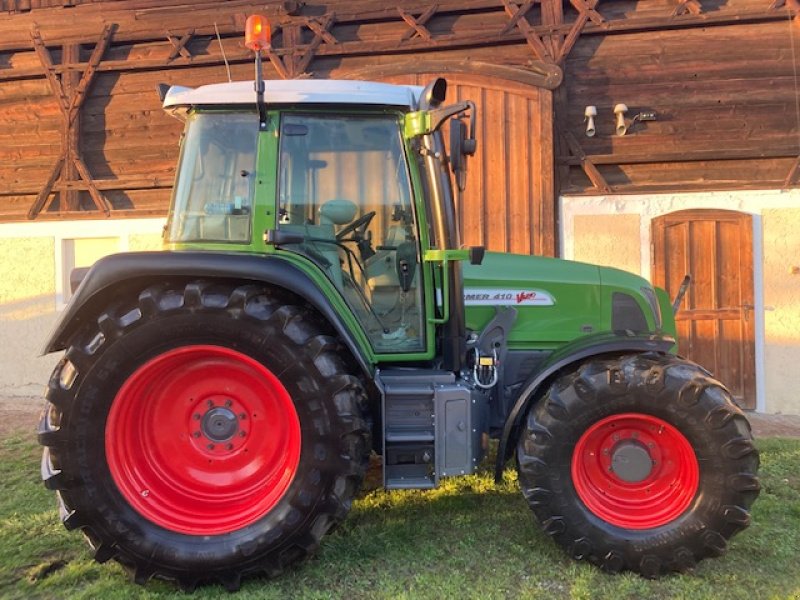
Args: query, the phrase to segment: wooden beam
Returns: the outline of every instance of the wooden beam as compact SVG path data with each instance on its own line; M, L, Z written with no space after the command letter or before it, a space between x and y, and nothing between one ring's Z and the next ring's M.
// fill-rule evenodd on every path
M519 6L510 0L502 0L505 11L510 18L509 23L513 23L514 26L521 31L525 39L538 59L545 62L554 62L554 58L535 29L531 25L527 20L526 15L533 5L533 0L527 0ZM504 35L509 26L508 23L499 35Z
M78 74L72 61L79 62L80 46L75 44L64 47L62 61L63 70L60 82L53 66L52 58L43 41L38 27L34 26L31 35L35 51L43 67L52 91L56 97L63 116L62 151L48 179L28 212L28 219L34 219L47 205L54 186L59 177L68 182L81 178L86 182L91 199L98 209L110 216L110 206L93 184L91 174L82 159L79 144L80 135L78 115L99 64L115 30L115 25L106 25L95 46L89 60L78 81ZM62 195L62 209L73 212L79 208L78 196L73 189L67 189Z
M78 179L79 175L75 165L75 157L79 155L80 129L80 119L77 115L73 118L65 118L62 144L65 149L65 160L62 175L62 181L72 181ZM63 74L61 82L64 96L70 98L76 94L81 78L80 72L73 69ZM80 63L80 44L69 44L62 47L62 63L69 65ZM67 190L60 194L60 198L63 202L61 209L71 211L79 210L79 192L75 190Z
M167 189L172 187L174 183L174 174L161 176L150 177L142 176L123 176L113 179L93 179L91 183L98 191L115 191L120 190L124 191L156 189ZM21 196L38 196L43 189L30 183L19 184L3 185L0 189L0 197ZM52 184L50 193L57 191L74 190L89 191L90 183L82 180L68 181L56 181Z
M597 0L569 0L573 7L581 13L585 12L590 20L596 25L603 26L605 22L604 17L596 11Z
M68 109L68 117L71 123L77 114L85 99L87 91L93 80L100 62L110 42L116 28L114 25L106 25L98 39L98 40L83 71L80 81L71 98Z
M106 217L110 217L111 206L99 191L94 183L92 176L85 164L80 155L74 157L74 161L77 169L82 178L87 184L90 197L98 210L102 211Z
M329 31L335 21L335 14L331 12L318 21L316 21L317 27L312 29L308 23L305 25L315 33L314 37L311 43L303 49L299 50L301 53L295 62L293 76L294 77L306 74L310 64L319 48L328 35L328 39L333 39L335 44L335 37L329 36Z
M786 178L783 183L783 190L794 186L796 177L800 171L800 156L798 156L792 166Z
M28 219L33 219L46 207L54 185L60 175L65 163L65 149L62 149L62 153L57 159L51 171L50 175L31 206L27 214Z
M784 12L770 7L765 4L763 8L723 9L698 15L687 14L681 18L642 16L622 17L606 21L599 15L594 15L589 11L591 24L586 28L586 34L598 34L627 31L627 32L700 27L748 22L774 21L786 17ZM337 24L352 25L390 21L397 19L397 8L392 7L352 11L337 11ZM457 16L466 12L490 12L498 8L498 0L439 0L437 16ZM115 35L115 43L130 44L165 41L161 34L154 35L155 27L143 29L141 22L136 22L136 26L129 27ZM11 34L15 31L6 31L0 28L0 51L24 51L30 49L28 40L22 35L16 38ZM61 45L67 43L86 43L83 35L70 34L59 37L49 34L47 42L51 45ZM221 35L240 37L241 25L236 26L234 16L228 14L229 22L218 24ZM423 12L430 7L430 2L416 1L402 2L404 10L414 13ZM555 31L565 36L569 30L569 25L556 28L539 25L530 25L538 35L550 34ZM295 17L278 14L273 24L273 39L284 24L291 25ZM785 7L797 12L798 0L773 0L772 4L779 8ZM215 36L214 25L210 23L206 26L196 26L195 36ZM103 12L106 21L113 21L112 15L119 15L120 20L131 11L129 9ZM512 27L506 32L514 41L525 40L523 36ZM24 26L32 20L20 17L19 22ZM235 1L225 2L226 7L237 5ZM576 9L581 0L570 1ZM192 4L193 11L200 4L210 3ZM174 8L165 12L176 12ZM119 5L126 4L120 0Z
M360 41L333 44L323 43L315 50L314 57L362 55L368 50L372 55L382 55L420 52L433 49L440 50L517 43L528 40L518 29L507 33L466 32L438 36L431 42L418 37L404 41L388 41L366 44ZM680 30L698 27L723 26L740 23L760 23L786 20L786 16L781 10L722 11L697 15L686 15L677 20L671 17L653 18L633 18L609 20L598 25L590 18L580 35L598 35L665 30ZM193 57L191 62L181 56L170 62L164 59L105 60L97 68L97 72L114 72L152 70L190 66L206 66L223 65L222 55L202 55ZM0 81L6 81L39 78L48 73L41 68L0 69ZM285 48L272 48L267 55L281 78L288 78L288 73L282 62L282 57L291 55L293 50ZM569 34L572 24L557 26L529 25L531 32L541 36L557 33L565 36ZM252 53L243 50L227 54L230 64L241 64L252 62ZM61 66L54 65L55 73L63 72ZM344 24L337 15L337 24ZM0 41L0 50L7 49ZM302 51L303 45L297 47Z
M403 20L409 25L409 29L400 37L401 41L408 40L418 36L428 41L433 39L429 30L424 26L432 16L437 12L438 4L432 4L427 10L417 17L415 17L401 8L397 7L398 12Z
M687 14L691 14L696 16L702 14L702 6L698 0L677 0L678 6L672 11L671 15L672 17L681 16Z
M44 70L44 74L50 86L52 93L58 100L58 105L62 111L66 111L67 100L53 64L51 56L42 39L38 27L36 25L31 31L31 36L36 54Z
M706 150L688 150L677 152L667 152L649 151L645 154L585 154L596 165L622 165L693 162L707 161L776 159L777 158L794 158L797 150L776 149L766 148L757 151L726 148L711 148ZM575 154L567 155L561 154L555 158L560 164L581 165L584 160Z
M192 29L179 37L173 34L169 31L166 32L166 36L172 47L169 55L167 59L168 62L174 60L179 55L190 61L194 57L185 45L192 39L196 30Z
M564 24L564 17L562 0L540 0L542 25L559 26ZM543 40L551 56L556 57L556 63L564 38L560 32L544 36Z
M589 179L596 188L605 193L609 193L613 190L608 184L591 159L585 153L572 133L568 131L563 131L562 135L566 141L570 151L574 156L578 158L583 169Z

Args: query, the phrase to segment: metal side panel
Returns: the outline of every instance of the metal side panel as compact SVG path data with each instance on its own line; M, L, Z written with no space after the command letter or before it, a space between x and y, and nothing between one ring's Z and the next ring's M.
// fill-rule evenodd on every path
M436 386L435 391L436 472L439 477L470 474L474 472L478 460L473 447L474 410L471 390L465 387L456 385Z

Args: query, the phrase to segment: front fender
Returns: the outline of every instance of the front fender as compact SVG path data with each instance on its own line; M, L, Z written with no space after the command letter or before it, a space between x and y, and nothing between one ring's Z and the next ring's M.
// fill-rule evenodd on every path
M505 464L510 457L518 440L520 424L531 404L550 383L554 375L561 370L591 357L603 355L614 355L632 352L656 352L667 353L675 346L675 339L669 335L654 334L626 335L608 332L594 334L577 339L553 353L540 370L533 374L523 386L512 409L507 417L499 443L495 471L495 481L500 483Z
M87 273L49 337L43 350L44 354L65 349L69 339L84 323L96 317L97 311L114 297L126 292L140 291L144 287L156 281L172 281L202 278L251 281L281 287L301 297L325 317L351 352L366 375L371 376L373 368L365 353L329 299L306 272L281 257L229 252L171 251L114 254L100 259Z

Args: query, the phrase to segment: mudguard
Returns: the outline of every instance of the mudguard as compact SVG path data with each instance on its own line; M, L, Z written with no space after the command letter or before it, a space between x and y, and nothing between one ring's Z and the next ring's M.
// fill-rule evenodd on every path
M65 349L69 338L83 323L97 315L97 309L119 294L134 291L155 281L204 278L251 281L279 286L301 297L322 314L334 328L342 341L350 350L365 374L371 376L372 369L352 335L325 295L306 273L291 263L278 257L246 254L240 252L161 251L124 253L105 257L94 264L78 288L45 344L43 354Z
M512 409L507 417L499 443L495 469L495 481L500 483L505 464L512 454L518 439L520 423L527 413L531 404L550 383L551 378L560 370L591 357L636 352L655 352L668 353L676 344L675 338L662 334L649 334L625 335L621 333L605 332L583 337L561 348L552 354L540 370L533 374L523 386Z

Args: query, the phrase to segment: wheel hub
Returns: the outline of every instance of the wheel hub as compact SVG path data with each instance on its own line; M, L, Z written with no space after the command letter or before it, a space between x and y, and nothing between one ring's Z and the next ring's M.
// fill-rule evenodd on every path
M225 407L216 407L206 412L202 419L201 428L203 435L207 438L215 442L223 442L232 438L237 432L239 428L238 418L234 412Z
M641 530L662 526L680 516L690 505L698 492L699 482L699 463L689 440L675 427L666 421L653 415L632 412L611 415L596 422L585 430L576 443L572 458L571 473L574 486L580 499L589 511L610 524L628 529Z
M633 441L626 441L619 444L614 450L612 456L611 467L614 474L624 481L631 483L636 483L647 479L650 475L653 469L653 460L645 447L640 443Z

